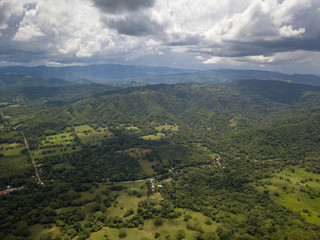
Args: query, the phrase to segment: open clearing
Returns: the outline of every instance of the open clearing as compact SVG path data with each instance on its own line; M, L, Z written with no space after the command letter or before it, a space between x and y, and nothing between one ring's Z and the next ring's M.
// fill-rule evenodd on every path
M55 146L62 146L60 145L67 146L74 145L76 144L74 135L71 131L70 133L64 133L53 135L47 136L45 140L42 141L39 147L40 148L50 147Z
M82 125L74 127L75 131L75 132L79 138L82 144L98 145L104 138L108 137L108 138L113 136L112 132L109 131L107 127L100 127L96 129L88 125Z
M138 159L138 161L143 170L149 175L151 175L155 174L155 172L152 167L153 166L160 162L159 161L155 159L150 159L150 160L145 156L150 153L151 153L151 149L135 148L131 148L123 151L119 151L125 153L137 159ZM151 160L153 161L150 161Z
M147 135L142 137L143 139L148 140L158 140L163 139L166 135L163 133L156 133L158 134L151 135Z
M121 228L127 232L127 237L123 238L128 240L145 239L154 239L154 234L159 231L160 235L159 239L166 239L166 236L176 237L178 230L184 230L186 234L186 239L194 239L197 233L196 231L188 230L186 227L187 223L192 226L201 226L204 232L216 231L218 224L214 222L210 225L205 224L207 217L200 213L185 209L177 209L182 214L180 217L173 219L163 219L163 225L159 226L154 226L154 219L145 220L143 230L139 230L138 228ZM147 198L147 191L146 182L137 183L115 184L124 186L126 189L116 192L111 193L118 195L115 205L114 202L111 207L107 209L107 216L123 216L127 210L132 209L136 211L139 203ZM119 239L118 235L120 230L116 228L106 227L96 233L92 233L89 239L96 240L105 239L104 235L106 232L110 239ZM157 202L159 202L162 198L160 194L155 193L149 197ZM142 196L139 198L131 192L135 191L142 193ZM190 218L189 222L184 221L184 216L189 214ZM130 219L130 216L126 218Z
M80 197L74 201L74 203L86 201L87 203L81 206L67 207L58 209L57 212L59 213L71 211L76 209L80 209L84 212L86 216L82 223L85 224L90 214L92 214L97 205L100 206L100 211L104 208L108 217L114 217L118 216L124 219L123 220L129 219L133 216L124 217L124 214L129 210L134 210L134 214L136 213L139 203L147 199L152 199L157 205L162 199L161 193L156 193L147 198L147 186L146 182L128 183L100 184L96 186L92 186L90 190L80 193ZM140 231L139 228L122 228L127 234L126 239L128 240L145 239L149 240L153 239L156 232L160 233L160 237L158 239L164 240L168 236L175 238L178 232L183 230L185 234L185 239L194 239L197 233L197 231L187 229L187 225L191 226L194 228L201 228L204 233L215 231L219 224L210 220L210 224L205 224L209 219L200 213L185 209L176 209L181 213L180 217L172 219L163 219L163 224L160 226L154 226L154 219L148 219L144 221L144 225ZM116 228L105 227L99 231L92 233L89 239L94 240L106 239L105 235L107 234L110 239L119 239L119 233L120 229ZM55 235L59 234L59 229L54 226L48 229L44 228L44 225L38 224L29 228L31 233L32 239L39 240L43 235L51 232ZM116 199L111 202L111 206L106 209L103 202L107 198L112 199ZM111 190L120 186L123 187L117 190ZM185 216L189 216L187 221L184 220Z
M320 214L319 216L320 208L320 174L314 174L314 173L305 171L305 169L296 167L297 168L292 168L292 171L288 169L281 172L275 175L275 177L269 179L265 179L257 183L255 186L260 192L267 191L271 199L283 205L287 208L300 213L306 220L312 223L320 225Z
M157 127L155 127L156 130L160 132L163 130L166 131L179 131L179 126L175 124L174 125L166 124L164 125L160 125Z
M23 144L19 143L14 143L8 144L10 143L3 143L5 144L0 144L0 153L1 153L5 156L14 156L19 155L21 154L21 150L25 148L25 146Z

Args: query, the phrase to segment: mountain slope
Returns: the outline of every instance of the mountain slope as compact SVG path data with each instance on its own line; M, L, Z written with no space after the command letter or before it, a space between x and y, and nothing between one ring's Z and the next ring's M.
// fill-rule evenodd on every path
M25 87L35 87L44 86L48 87L63 86L67 86L71 85L71 82L65 80L54 78L48 78L31 75L26 74L22 73L8 72L6 73L1 73L0 76L0 89L18 88Z
M190 72L191 70L161 67L133 66L127 65L105 64L99 65L78 66L62 67L45 67L47 66L29 67L17 66L0 68L0 73L11 72L26 73L30 74L37 75L49 78L60 78L72 81L85 78L97 82L108 82L131 81L131 79L139 77L147 77L149 76L171 74L186 72Z
M139 78L134 80L141 81L147 83L164 83L171 84L175 83L192 82L224 83L235 81L248 79L267 80L273 80L282 81L290 83L295 83L308 84L318 86L320 86L320 77L315 75L309 74L296 74L290 75L277 72L266 71L250 70L242 70L226 69L221 70L210 70L202 71L187 73L183 73L171 75L159 76L151 76L147 78Z
M181 125L204 131L208 128L221 132L232 128L241 129L247 128L260 122L269 121L301 112L307 109L313 109L318 107L320 103L320 88L306 85L300 85L271 81L255 81L249 80L226 85L198 84L156 85L115 90L99 93L99 97L92 97L61 108L56 108L49 111L45 110L38 113L25 120L31 126L35 126L39 123L50 122L56 125L66 125L82 124L90 122L102 122L109 125L130 124L147 124L154 121L163 123L170 122L175 122Z

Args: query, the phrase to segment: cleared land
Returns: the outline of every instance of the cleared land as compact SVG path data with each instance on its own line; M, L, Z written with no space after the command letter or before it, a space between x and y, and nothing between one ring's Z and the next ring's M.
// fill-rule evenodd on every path
M5 156L16 156L21 154L21 150L25 148L25 146L23 144L19 143L14 143L8 144L10 143L3 143L5 144L0 144L0 153L1 153Z
M42 148L56 146L64 145L62 146L72 145L76 145L74 133L70 132L71 133L64 133L53 135L47 136L45 140L42 141L39 147Z
M100 127L96 129L88 125L82 125L74 127L76 133L82 144L98 145L103 139L107 137L108 138L113 136L112 132L109 131L107 127Z
M154 128L158 131L159 131L159 132L164 130L165 131L179 131L179 126L175 124L174 125L166 124L165 125L161 125L157 127Z
M125 153L137 159L139 163L142 168L147 174L151 175L155 174L155 172L152 167L152 166L157 164L158 163L160 162L155 159L152 159L154 161L150 161L151 159L147 159L146 155L151 153L151 149L135 148L132 148L122 151L121 152Z
M142 137L143 139L148 140L158 140L163 139L166 135L163 133L156 133L158 134L151 135L147 135Z
M269 179L265 179L257 183L255 186L259 191L269 195L271 199L281 204L287 208L300 213L308 221L312 223L320 225L320 174L309 172L302 168L292 168L291 170L287 169L275 175L275 177Z

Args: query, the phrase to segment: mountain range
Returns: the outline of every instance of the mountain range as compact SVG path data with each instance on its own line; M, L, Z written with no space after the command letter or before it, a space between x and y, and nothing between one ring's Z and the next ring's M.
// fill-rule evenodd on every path
M44 66L30 67L18 66L4 67L0 68L0 88L41 85L50 86L55 86L70 85L70 83L61 81L70 81L79 84L94 82L99 83L116 84L128 82L135 82L145 84L151 84L162 83L171 84L192 82L222 83L246 79L269 80L274 80L283 81L291 83L299 83L320 86L320 76L309 74L292 74L292 75L276 72L269 71L247 70L224 69L199 71L190 69L184 69L160 67L137 66L129 65L103 64L98 65L79 66L57 67L48 67ZM16 78L24 80L25 84L16 82L12 84L8 82L8 77L2 74L14 73ZM31 81L30 76L33 76L33 78L42 77L43 84L36 83ZM23 74L27 76L19 76L18 73ZM15 81L13 79L9 81Z

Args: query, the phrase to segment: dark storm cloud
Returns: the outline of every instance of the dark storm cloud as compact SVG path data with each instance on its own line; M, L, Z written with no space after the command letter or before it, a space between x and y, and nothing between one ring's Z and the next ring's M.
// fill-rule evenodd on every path
M128 12L135 11L152 7L154 5L155 1L156 0L92 0L95 6L96 6L105 12L113 14L116 13Z
M286 52L303 51L316 52L320 52L320 37L316 38L309 39L295 38L284 38L276 40L270 41L254 41L250 42L232 41L227 41L223 44L219 46L218 45L210 46L209 49L201 51L202 53L223 57L239 57L252 56L259 55L270 56L276 53ZM199 49L194 49L194 51L199 51Z
M118 33L131 36L141 36L153 34L158 34L163 31L163 27L155 21L150 19L150 17L146 15L139 15L131 14L127 16L126 15L125 19L117 20L107 20L105 21L106 25L112 28L117 30Z

